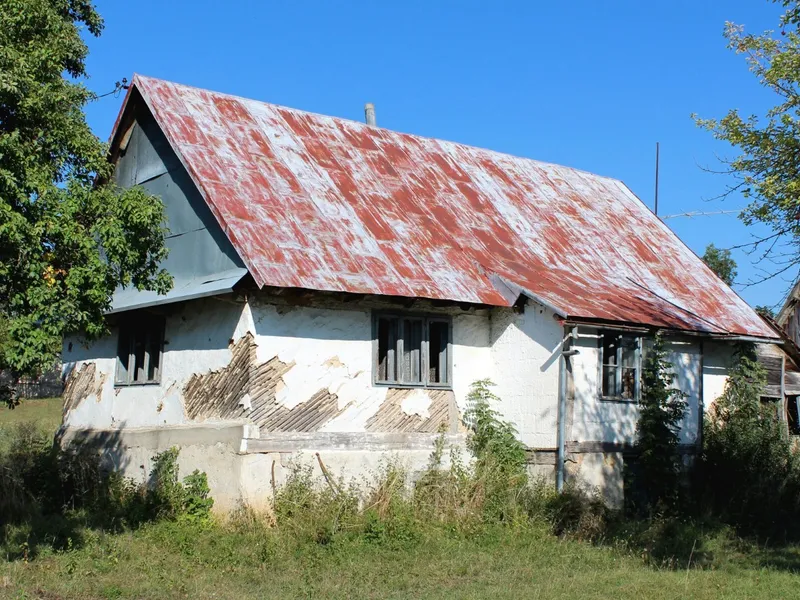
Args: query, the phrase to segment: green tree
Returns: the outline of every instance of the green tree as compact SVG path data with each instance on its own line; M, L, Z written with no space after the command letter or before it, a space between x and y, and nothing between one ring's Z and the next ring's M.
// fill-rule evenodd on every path
M732 286L735 280L737 273L737 265L731 255L731 251L727 249L719 249L712 243L707 246L702 259L711 270L723 281L728 285Z
M747 533L759 533L773 540L800 537L800 503L800 455L794 452L783 422L776 413L783 408L781 402L762 401L767 381L766 369L759 363L755 345L742 343L737 349L731 365L723 394L711 405L704 423L703 452L696 486L705 509L714 509L717 516Z
M166 292L172 281L158 265L165 256L165 216L162 202L141 189L117 190L111 182L112 168L107 159L107 147L92 133L85 120L84 107L96 97L83 83L86 78L85 61L88 50L81 33L99 36L103 23L90 0L0 0L0 333L0 370L16 375L35 375L54 363L64 334L81 332L91 339L105 332L104 315L115 287L121 285Z
M781 19L782 28L788 25L796 25L800 24L800 6L793 0L777 0L787 9Z
M637 424L638 443L640 451L638 466L639 487L647 508L658 510L673 507L677 498L681 465L679 450L679 428L685 412L684 392L675 387L675 375L668 360L662 335L658 332L646 352L642 377L642 388L640 404L640 415Z
M794 0L779 0L786 9L780 23L782 29L779 35L770 30L759 34L746 33L742 25L726 22L724 33L729 49L743 55L759 83L775 94L777 104L762 116L742 116L735 108L720 119L706 119L694 117L698 125L710 131L715 138L730 143L738 154L726 162L725 172L733 176L733 183L724 194L739 193L750 202L739 216L746 225L760 223L769 227L770 233L759 237L750 245L752 251L758 251L758 258L772 262L761 281L787 271L795 270L800 263L800 122L800 39L797 28L800 21L800 4Z
M762 407L760 399L763 394L766 383L766 371L759 361L755 346L750 343L742 343L737 347L733 363L729 370L724 392L715 402L711 410L712 419L714 426L724 426L734 421L741 420L751 425L761 419Z

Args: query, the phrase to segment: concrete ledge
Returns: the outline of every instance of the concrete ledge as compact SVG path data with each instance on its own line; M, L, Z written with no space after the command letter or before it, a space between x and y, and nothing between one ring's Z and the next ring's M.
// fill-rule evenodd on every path
M411 475L425 468L439 435L418 433L261 433L249 423L202 423L168 427L105 429L66 428L59 433L58 442L63 445L80 444L98 452L103 465L137 481L147 481L157 454L172 447L179 448L178 465L181 478L195 470L205 471L216 511L223 512L234 509L242 503L258 509L268 509L274 488L283 484L291 473L294 463L310 466L315 477L322 480L322 462L313 455L319 452L329 473L347 479L370 476L380 471L388 454L395 454ZM446 446L464 447L465 434L445 434L444 439Z
M565 446L566 453L575 453L579 454L590 453L614 453L618 452L626 454L638 454L638 449L637 444L614 442L587 441L589 442L567 442ZM695 444L678 444L678 453L682 455L699 453L699 447Z
M249 454L256 453L288 453L306 450L323 451L350 451L388 452L410 450L432 450L440 434L414 433L365 433L359 432L337 433L318 432L308 433L262 433L260 439L247 439L242 442L243 451ZM444 441L447 446L457 445L464 446L466 439L466 434L444 434Z
M207 424L203 423L149 428L91 429L69 427L59 432L58 440L61 445L76 443L109 447L128 447L167 448L174 446L208 446L220 444L229 445L238 450L243 438L250 433L247 423L225 423Z

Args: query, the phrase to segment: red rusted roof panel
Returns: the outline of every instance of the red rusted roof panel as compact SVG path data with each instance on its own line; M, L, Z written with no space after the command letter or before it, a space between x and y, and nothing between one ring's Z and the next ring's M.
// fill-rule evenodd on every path
M744 301L728 288L621 182L573 169L444 141L424 138L136 75L134 82L258 285L442 299L493 305L510 305L508 291L496 287L497 275L558 309L564 316L629 322L689 330L776 337Z

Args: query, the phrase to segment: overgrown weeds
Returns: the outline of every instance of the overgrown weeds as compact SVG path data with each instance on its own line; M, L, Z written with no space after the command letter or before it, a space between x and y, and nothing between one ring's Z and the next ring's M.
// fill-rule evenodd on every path
M551 483L542 479L530 480L527 473L525 448L517 439L513 427L502 420L495 406L499 400L491 391L491 382L485 380L473 383L465 418L473 432L468 439L469 458L465 459L457 448L446 448L443 434L438 438L426 469L413 480L397 461L387 460L373 477L360 485L331 482L327 485L314 479L310 466L295 465L287 481L277 492L274 505L277 527L291 532L293 538L328 545L344 539L394 546L414 545L436 532L457 535L474 535L493 527L550 527L555 534L596 541L602 538L609 512L599 498L589 496L576 487L570 487L561 494L556 494ZM246 512L240 517L251 518Z
M648 417L640 429L646 455L636 483L641 502L629 514L608 509L602 498L569 483L558 495L549 481L528 478L525 452L512 426L502 420L488 380L474 383L465 420L472 430L468 443L469 457L462 457L458 450L445 448L443 435L434 448L427 469L413 481L398 463L387 462L367 485L321 485L313 479L310 468L298 467L276 497L277 527L324 546L346 539L396 546L418 544L436 532L472 536L496 528L546 527L555 535L613 547L661 568L704 567L713 563L715 550L726 544L750 544L738 536L776 532L779 518L796 517L800 476L785 437L779 435L778 425L757 405L748 418L727 416L710 430L703 459L697 469L706 480L687 489L678 453L677 426L683 414L682 394L671 385L674 380L656 340L656 352L650 355L645 407ZM741 383L734 370L727 396L730 400ZM713 510L700 510L710 489L723 493L705 505ZM737 462L746 469L737 474ZM782 541L789 541L785 526ZM718 471L709 476L711 466Z
M273 519L266 521L244 508L227 521L233 531L261 532L266 540L276 540L275 535L304 547L330 548L340 544L364 543L389 548L415 547L434 536L477 537L497 528L547 529L560 536L602 543L613 517L599 497L590 496L573 485L556 495L551 482L528 478L526 450L510 425L502 420L490 381L479 381L472 386L465 418L472 432L468 440L468 455L445 445L445 435L439 436L425 471L412 477L399 462L387 459L373 476L361 482L315 478L309 465L297 464L274 498ZM80 546L89 529L118 531L140 527L149 522L168 520L193 531L209 521L212 502L204 473L195 472L180 480L177 449L168 450L154 457L146 485L101 469L97 448L77 445L65 452L57 448L46 433L29 426L17 428L8 451L0 455L4 489L0 509L3 520L2 541L7 557L31 558L44 549L61 550ZM274 552L273 542L264 541L263 552Z
M184 478L182 482L178 479L178 449L171 449L157 455L148 481L141 483L124 477L117 472L103 469L97 448L88 445L74 444L63 450L53 442L52 435L32 424L22 423L13 428L7 448L0 455L0 543L8 557L32 558L40 549L64 550L80 544L88 526L113 531L137 527L148 521L167 519L201 524L208 522L213 501L210 497L205 474L197 471Z
M781 543L800 539L800 455L793 449L784 425L776 416L773 408L760 401L766 380L765 369L758 363L753 345L741 345L723 395L716 401L705 421L703 453L696 472L693 486L696 497L696 513L701 517L717 519L734 527L740 534L754 536Z

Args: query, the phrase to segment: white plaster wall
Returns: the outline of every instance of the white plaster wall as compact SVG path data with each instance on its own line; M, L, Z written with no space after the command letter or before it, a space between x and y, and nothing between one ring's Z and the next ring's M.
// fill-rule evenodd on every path
M680 433L680 443L689 444L697 442L701 418L700 414L702 387L702 352L701 343L697 341L672 341L667 344L668 360L672 364L675 377L674 386L679 389L686 395L684 399L686 407Z
M460 314L453 317L453 371L454 375L453 388L457 404L461 413L467 408L467 397L473 382L483 379L489 379L494 380L495 376L491 345L491 318L485 315Z
M86 361L96 362L98 384L103 381L100 398L93 394L65 417L66 426L94 428L135 428L187 424L180 392L191 375L225 367L231 358L230 343L250 331L255 336L260 362L275 357L294 366L284 377L277 399L291 409L324 388L337 395L343 413L321 428L327 432L362 432L385 398L388 388L372 385L372 310L359 307L288 307L260 302L238 305L213 299L188 302L167 318L161 384L115 388L113 382L116 363L116 333L85 348L75 339L64 342L65 369L78 368ZM548 309L531 303L522 314L509 309L495 309L488 313L460 313L453 315L453 387L458 407L463 414L471 383L487 377L495 382L501 414L515 425L524 444L537 448L554 448L557 442L557 419L559 351L563 330ZM584 327L576 344L580 353L572 358L575 401L568 441L634 442L638 407L632 403L599 401L597 335ZM705 395L705 408L723 391L732 354L729 343L704 342L702 356L699 342L673 342L670 356L677 369L679 387L688 393L688 409L681 440L685 443L696 441L701 392ZM429 401L423 392L407 403L408 412L425 416Z
M495 392L501 399L499 410L503 416L514 424L523 443L534 448L555 448L557 441L557 414L559 379L559 361L563 332L563 327L555 320L552 312L546 308L529 302L523 313L517 313L510 309L493 309L491 317L491 355L494 366L493 380L496 385Z
M246 330L246 316L241 305L210 299L185 304L181 310L167 317L165 327L165 341L160 384L114 387L117 346L117 331L113 328L110 335L86 347L74 338L65 340L63 352L64 370L79 369L84 363L94 362L96 366L96 382L104 381L100 397L92 394L66 415L64 424L71 427L94 428L132 428L184 424L186 419L181 396L181 390L192 374L206 372L227 365L231 357L229 342L242 336Z
M729 343L708 341L703 344L704 355L703 360L702 385L703 389L703 408L707 412L716 399L722 395L727 381L728 371L734 359L734 346Z
M251 332L257 344L257 359L263 363L274 357L295 365L285 374L276 396L289 409L307 400L323 388L336 395L343 413L323 426L322 432L364 432L367 422L378 410L389 388L372 384L372 314L369 308L286 307L262 302L239 304L211 299L186 303L166 319L161 384L114 388L117 344L117 332L87 347L81 346L76 339L65 340L63 356L66 370L80 369L85 362L95 362L97 386L103 381L101 394L86 398L66 416L65 426L88 428L134 428L187 424L181 393L190 376L225 367L231 359L230 343ZM475 379L492 378L489 316L482 314L454 314L452 357L454 394L460 410L464 410L470 385ZM409 413L425 415L431 401L422 390L407 406Z
M579 354L572 357L574 385L574 409L571 436L568 431L569 441L583 442L594 441L621 443L633 443L636 439L636 425L639 415L639 408L635 402L600 400L598 332L581 328L579 338L576 344ZM681 429L681 443L692 443L697 440L700 404L703 387L701 380L701 367L703 363L700 342L672 340L667 343L668 360L673 366L676 377L675 386L686 394L686 410Z
M321 432L364 432L369 419L377 412L386 396L388 387L372 385L373 342L372 337L372 314L370 310L299 307L282 307L266 304L252 306L252 328L258 347L258 361L265 361L276 356L283 362L296 365L283 377L284 384L277 393L277 400L290 409L307 400L323 388L337 396L342 413L320 428ZM459 409L464 410L471 381L492 376L489 343L489 318L485 315L460 314L453 317L453 344L452 349L453 387ZM430 400L422 391L408 407L409 414L426 414Z

